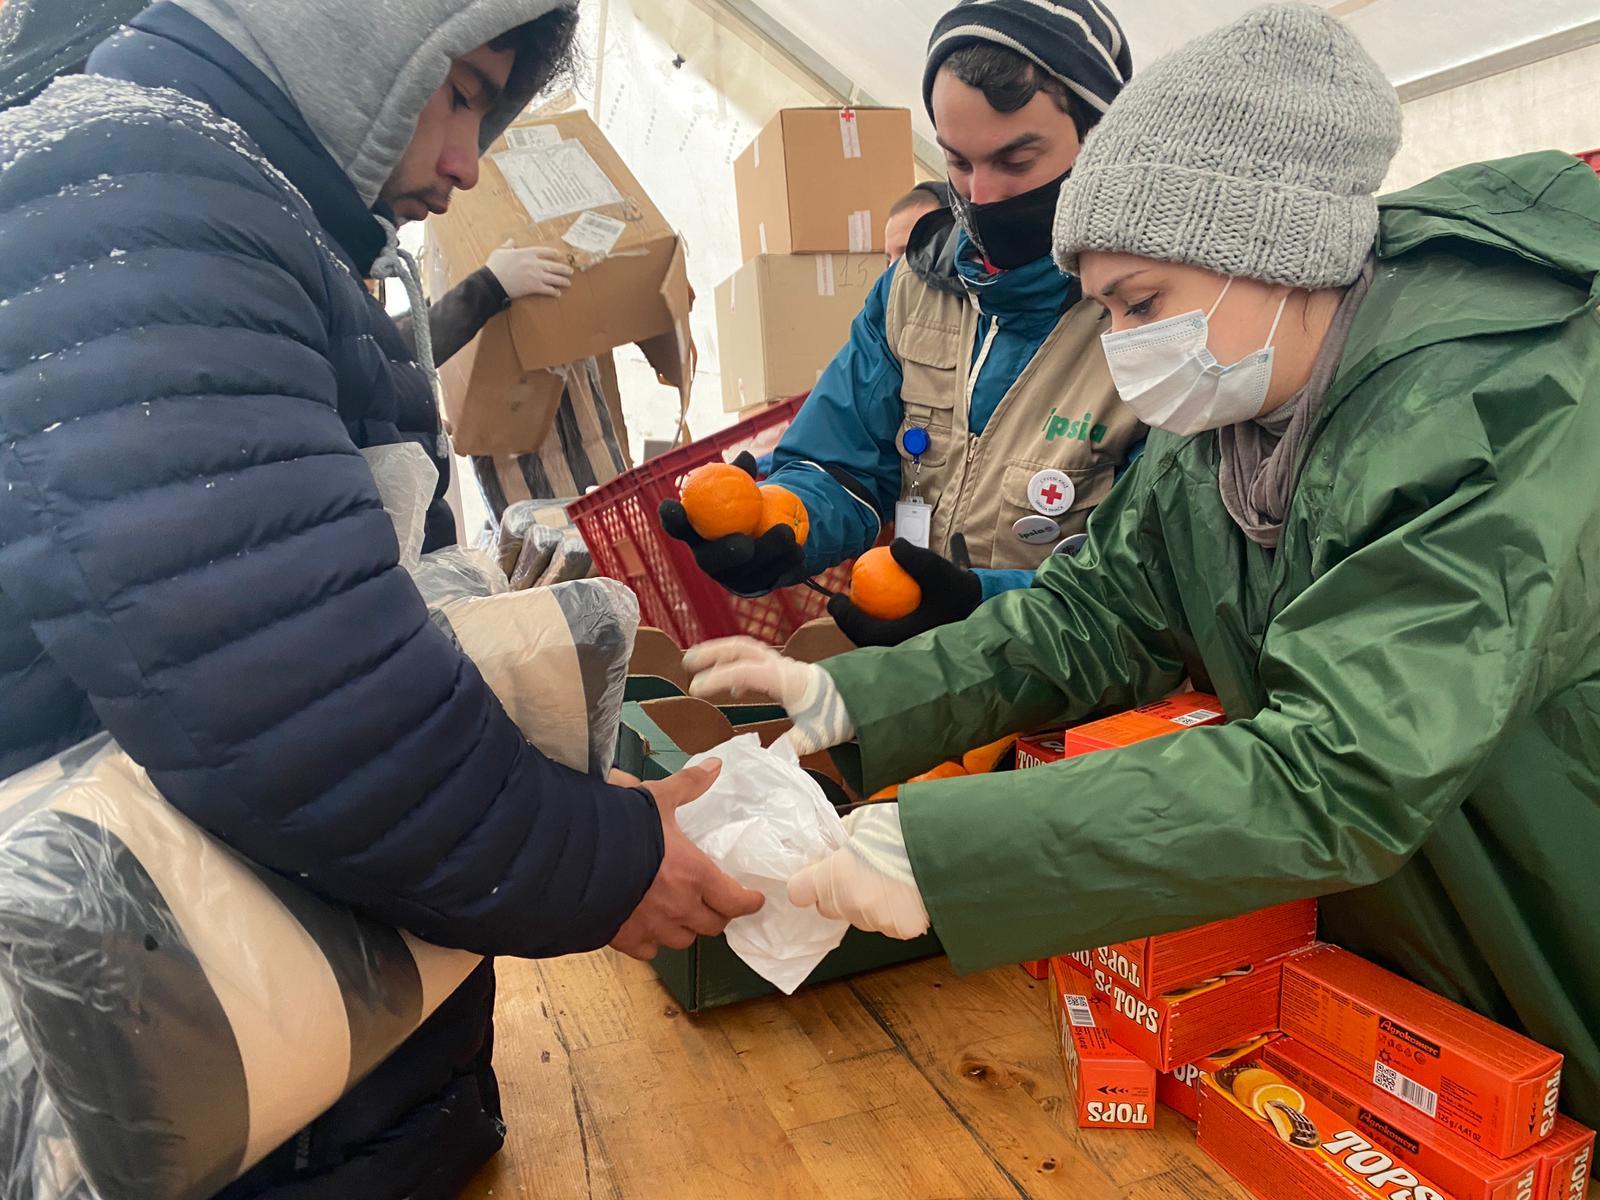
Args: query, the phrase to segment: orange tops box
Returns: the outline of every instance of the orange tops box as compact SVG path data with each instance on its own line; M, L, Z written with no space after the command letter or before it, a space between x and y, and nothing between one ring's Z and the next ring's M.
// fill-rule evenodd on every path
M1096 963L1143 998L1150 999L1245 966L1266 961L1310 946L1316 941L1317 901L1305 899L1179 931L1125 942L1096 951Z
M743 260L748 262L760 255L814 253L882 254L888 209L915 184L911 115L907 108L797 108L780 111L735 161L734 174Z
M1085 1128L1118 1129L1149 1129L1154 1127L1156 1099L1156 1071L1143 1060L1114 1042L1106 1030L1106 1006L1062 960L1055 960L1051 970L1051 995L1064 1071L1076 1084L1078 1126Z
M1588 1193L1597 1133L1562 1115L1558 1115L1555 1132L1537 1147L1542 1157L1541 1172L1535 1200L1584 1200Z
M1060 732L1044 733L1022 738L1018 744L1017 768L1041 766L1098 750L1119 748L1198 726L1222 724L1226 718L1217 697L1199 693L1182 693L1142 707L1083 724Z
M1216 1073L1201 1076L1198 1145L1252 1194L1264 1200L1455 1200L1459 1199L1372 1144L1363 1132L1311 1095L1304 1095L1250 1058Z
M1323 946L1296 957L1284 968L1281 1025L1283 1032L1362 1077L1499 1157L1510 1157L1550 1135L1555 1129L1563 1058L1558 1053L1336 947Z
M1252 1039L1239 1046L1228 1048L1207 1056L1196 1063L1159 1073L1157 1081L1157 1101L1193 1121L1199 1118L1199 1082L1203 1074L1215 1072L1259 1051L1262 1047L1274 1041L1280 1035L1269 1033Z
M1279 959L1249 969L1245 972L1150 1000L1135 995L1102 969L1094 968L1088 979L1108 1006L1107 1028L1113 1038L1157 1069L1165 1072L1194 1062L1225 1047L1235 1046L1277 1028L1282 965L1289 959Z
M1313 1098L1374 1148L1436 1183L1457 1200L1532 1200L1544 1162L1542 1146L1537 1146L1505 1160L1456 1135L1386 1092L1288 1037L1265 1049L1260 1062L1304 1096Z

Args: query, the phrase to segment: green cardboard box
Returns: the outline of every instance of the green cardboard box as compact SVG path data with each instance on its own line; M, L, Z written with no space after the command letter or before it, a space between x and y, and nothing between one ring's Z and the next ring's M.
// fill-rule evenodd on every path
M726 728L708 719L698 739L717 738L693 749L682 748L661 722L673 725L684 742L692 744L695 739L684 734L684 723L696 720L691 705L701 705L734 726L776 736L786 715L775 705L726 706L719 709L680 697L654 698L625 703L616 759L618 767L646 780L663 778L681 769L694 753L725 740ZM651 965L684 1011L692 1012L773 994L778 991L735 956L724 937L700 938L685 951L662 948ZM807 986L942 953L942 947L934 933L909 942L851 929L839 946L822 961L807 981ZM846 807L855 799L832 779L817 777L836 804ZM630 695L653 692L653 687L634 688L630 679Z

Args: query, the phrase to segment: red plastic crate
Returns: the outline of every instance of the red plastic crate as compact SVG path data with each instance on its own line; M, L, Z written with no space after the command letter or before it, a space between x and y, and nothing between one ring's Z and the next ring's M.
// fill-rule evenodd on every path
M658 507L663 500L677 498L683 477L697 467L716 461L728 461L746 449L758 458L774 448L806 397L797 396L757 413L720 432L668 452L625 473L568 506L567 512L590 549L598 573L626 582L639 598L643 623L663 629L683 648L714 637L746 635L774 645L782 644L795 629L825 612L826 597L803 586L784 588L762 597L746 598L733 595L700 571L688 546L666 534L659 524ZM848 562L823 573L818 582L836 591L848 585Z

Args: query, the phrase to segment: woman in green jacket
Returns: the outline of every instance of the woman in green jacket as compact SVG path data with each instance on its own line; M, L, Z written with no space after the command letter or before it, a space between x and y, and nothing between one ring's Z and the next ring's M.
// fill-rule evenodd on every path
M1600 180L1579 161L1554 152L1462 168L1377 203L1372 199L1399 140L1399 106L1377 67L1337 20L1301 5L1262 8L1155 65L1129 86L1088 141L1057 213L1057 257L1109 311L1106 351L1122 397L1154 428L1145 456L1094 515L1086 548L1043 567L1034 586L993 600L967 619L893 649L856 651L814 669L743 642L700 648L696 687L766 694L789 707L800 750L858 740L860 785L869 792L999 737L1154 701L1189 679L1222 698L1230 723L1034 770L913 785L854 816L848 846L794 879L791 894L865 926L909 937L933 924L958 967L971 970L1186 927L1296 898L1323 896L1323 935L1567 1053L1566 1103L1581 1120L1600 1121L1600 446Z

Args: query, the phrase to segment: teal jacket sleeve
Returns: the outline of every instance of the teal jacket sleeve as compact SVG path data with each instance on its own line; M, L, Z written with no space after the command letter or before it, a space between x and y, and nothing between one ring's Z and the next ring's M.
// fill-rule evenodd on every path
M767 482L786 487L804 502L811 523L806 548L806 571L813 575L863 552L875 542L884 523L891 520L900 489L901 460L896 441L901 420L902 370L886 339L887 300L896 268L891 268L878 281L852 325L849 341L824 372L774 453L774 469ZM838 480L841 473L857 483L859 494Z
M986 601L1007 591L1031 586L1036 572L1029 569L974 569L973 573L978 576L982 591L982 599Z

